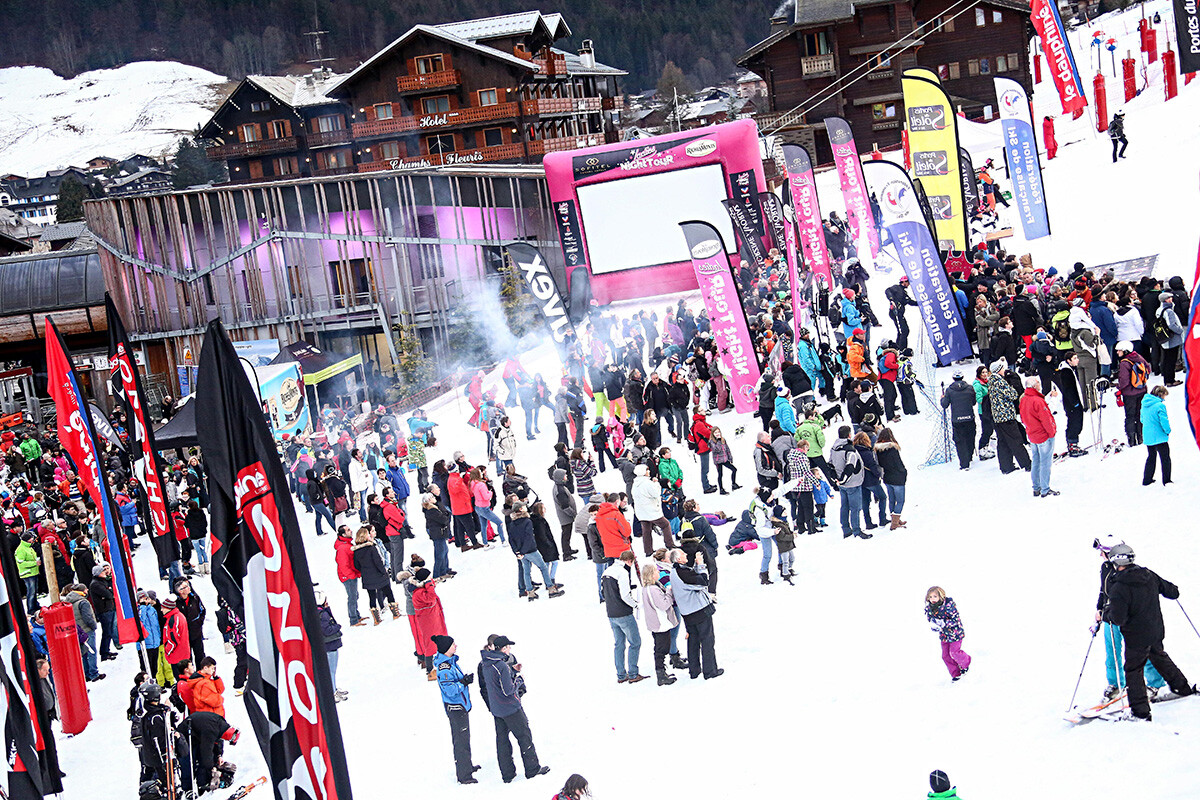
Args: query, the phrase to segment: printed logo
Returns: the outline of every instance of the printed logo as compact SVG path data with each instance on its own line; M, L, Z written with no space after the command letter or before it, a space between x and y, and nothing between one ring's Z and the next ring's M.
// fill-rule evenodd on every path
M717 150L717 143L710 139L703 139L689 143L686 147L684 151L686 155L695 158L699 158L711 154Z
M928 106L913 106L908 108L909 128L910 132L921 132L940 131L947 128L946 108L942 105L930 105Z
M919 177L940 176L949 174L948 153L942 149L937 151L920 151L912 153L914 176Z
M1015 89L1011 88L1006 90L1001 94L999 102L1002 116L1004 117L1017 118L1023 116L1021 112L1022 100L1022 93Z
M953 218L953 210L950 196L946 195L929 195L928 199L932 215L935 220L949 220Z
M844 125L840 121L827 126L828 132L831 141L834 145L849 143L852 139L852 133L848 125Z
M898 221L908 218L913 212L914 191L907 181L893 180L885 184L878 197L884 218Z
M720 252L722 248L721 243L716 240L709 239L699 243L691 248L691 253L692 257L698 260L702 260L710 258Z

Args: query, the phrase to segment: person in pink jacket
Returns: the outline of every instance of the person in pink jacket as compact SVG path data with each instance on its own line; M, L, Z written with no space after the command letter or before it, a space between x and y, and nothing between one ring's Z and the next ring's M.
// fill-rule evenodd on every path
M481 535L486 529L486 523L491 521L501 542L506 542L503 522L495 513L491 507L494 495L481 467L475 467L470 472L468 481L473 499L476 514L478 518ZM487 536L481 536L485 542Z

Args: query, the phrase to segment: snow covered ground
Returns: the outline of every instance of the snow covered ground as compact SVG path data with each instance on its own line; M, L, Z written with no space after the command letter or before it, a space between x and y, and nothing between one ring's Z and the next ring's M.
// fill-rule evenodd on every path
M1181 586L1184 607L1200 622L1200 556L1187 515L1200 499L1196 484L1200 455L1190 439L1181 390L1171 390L1175 484L1140 486L1143 448L1056 463L1051 481L1061 497L1034 499L1025 473L1001 476L994 459L963 473L952 464L919 469L933 429L930 420L912 416L895 426L909 470L907 530L878 532L872 541L842 541L831 502L828 530L797 541L797 585L758 585L759 555L721 556L716 651L726 675L715 681L681 681L670 687L616 685L610 631L596 596L594 566L584 558L559 566L566 596L529 603L516 597L514 557L506 547L450 557L459 577L439 586L448 626L469 671L488 633L512 637L530 689L524 701L540 757L553 771L533 785L500 783L489 715L473 689L473 750L480 786L460 789L454 781L448 729L436 689L413 664L411 635L404 619L345 631L338 678L351 698L338 706L354 789L360 798L392 791L430 797L545 798L573 771L587 776L596 798L834 796L852 798L921 798L930 769L944 769L969 800L1057 797L1196 798L1199 785L1200 699L1155 706L1153 724L1097 722L1074 730L1062 721L1088 642L1099 578L1092 538L1110 532L1133 544L1140 561ZM1165 106L1157 87L1128 105L1129 159L1111 165L1108 141L1083 134L1045 167L1054 237L1032 245L1038 262L1067 268L1161 251L1158 274L1190 276L1196 245L1196 84ZM83 734L60 743L68 798L132 796L137 771L123 711L137 659L128 646L91 692L95 720ZM960 606L973 668L961 682L952 685L922 613L923 593L933 584L942 585ZM473 464L485 461L484 437L464 423L471 411L462 394L452 393L428 408L440 427L430 462L461 448ZM1200 681L1200 641L1174 603L1163 602L1167 649L1192 682ZM317 537L301 512L310 569L345 623L344 594L336 579L332 537ZM515 464L546 499L554 428L545 412L538 441L520 440ZM707 511L740 512L750 502L748 489L727 497L701 494L698 466L680 445L686 490ZM758 420L729 413L713 418L728 436L745 426L733 449L742 484L754 484L750 452ZM230 751L241 784L263 774L263 761L251 735ZM1097 700L1105 684L1102 649L1096 645L1082 677L1081 700ZM553 352L544 345L523 356L527 367L550 378L560 370ZM148 547L135 558L140 584L163 592ZM1100 438L1121 438L1122 412L1108 394ZM220 653L211 584L196 581L210 611L209 648ZM416 538L407 549L432 557L414 497ZM227 692L230 720L249 730L244 707ZM620 475L609 470L596 481L602 491L621 488ZM640 669L652 671L650 636L644 634ZM869 289L878 310L887 278L878 277ZM1035 102L1040 116L1050 84L1043 83ZM221 672L230 681L233 659L223 656ZM886 322L873 339L894 333ZM1089 420L1081 443L1092 442ZM664 298L641 305L661 309Z
M135 153L157 156L173 150L181 135L187 134L206 120L219 101L219 89L226 79L201 68L166 61L132 63L117 68L87 72L67 80L42 67L13 67L0 69L0 170L28 177L72 165L83 167L90 158L102 155L121 159Z

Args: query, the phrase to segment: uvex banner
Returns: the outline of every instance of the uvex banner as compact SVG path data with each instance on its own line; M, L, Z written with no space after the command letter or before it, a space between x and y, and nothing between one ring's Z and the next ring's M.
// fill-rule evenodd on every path
M760 369L749 332L748 323L724 244L718 231L711 224L701 221L680 222L709 317L713 336L720 357L728 370L736 411L746 413L756 410L758 405L756 388L760 378Z
M559 351L560 356L565 356L565 340L568 333L574 333L574 328L570 321L555 279L538 249L526 243L516 242L505 246L513 266L519 269L520 273L542 316L549 332Z
M927 194L935 223L936 238L939 249L965 251L969 246L960 163L960 152L955 111L949 97L939 84L911 71L905 71L902 82L912 160L912 177L921 180Z
M142 637L135 598L135 588L123 533L116 523L108 485L99 468L99 453L88 410L70 359L70 355L54 323L48 315L45 322L48 388L57 412L57 431L60 442L72 460L88 495L101 514L105 536L103 547L112 568L115 611L119 641L123 644L139 641Z
M1174 0L1173 7L1176 31L1177 31L1179 68L1181 74L1200 72L1200 3L1196 0Z
M979 209L980 201L978 190L978 184L969 150L960 147L960 173L964 202L964 212L968 221L972 219Z
M826 287L831 287L833 283L829 256L825 240L816 186L810 156L803 146L787 143L783 148L785 167L790 187L801 249L808 269L822 278Z
M972 355L971 344L964 327L952 286L930 232L923 217L913 183L902 167L887 161L872 161L864 166L868 186L879 202L883 225L888 232L897 257L909 278L913 294L920 308L926 332L940 363L944 365Z
M1200 448L1200 291L1196 291L1200 283L1200 252L1197 253L1196 280L1193 287L1192 302L1183 344L1185 371L1185 402L1188 420L1194 440Z
M768 191L758 193L758 201L761 207L767 234L772 247L782 253L787 248L784 233L785 223L782 204L773 192Z
M863 183L862 165L849 123L841 117L828 117L824 121L834 157L847 210L848 219L856 247L861 240L861 236L865 234L869 240L872 256L878 255L880 247L880 240Z
M219 594L245 622L249 667L244 702L265 761L277 800L350 800L351 793L331 677L304 547L283 468L256 395L219 320L210 322L201 351L196 404L197 429L210 477L213 582Z
M1012 179L1014 199L1026 241L1050 235L1050 230L1037 144L1032 121L1031 105L1024 89L1017 81L997 76L994 80L1006 157Z
M1052 0L1031 0L1031 19L1041 42L1043 52L1046 58L1049 71L1053 78L1058 92L1064 113L1073 113L1088 106L1071 48L1066 36L1056 2Z
M135 474L145 493L149 518L149 533L161 567L165 567L178 557L174 533L165 503L161 466L152 428L145 404L145 395L124 324L110 296L106 292L106 308L109 336L109 354L112 389L126 411L128 433L127 450Z
M735 229L742 241L742 250L749 255L757 270L761 271L765 270L765 254L762 241L758 234L754 220L751 216L745 203L738 199L727 199L721 201L732 221Z

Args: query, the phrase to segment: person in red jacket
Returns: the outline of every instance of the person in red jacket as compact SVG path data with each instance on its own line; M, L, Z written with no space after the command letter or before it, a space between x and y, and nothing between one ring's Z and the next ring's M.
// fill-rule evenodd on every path
M1055 159L1058 147L1055 136L1054 118L1050 116L1045 116L1043 122L1043 139L1046 147L1047 155L1047 160Z
M1037 375L1025 378L1025 390L1020 400L1019 412L1031 446L1031 474L1034 497L1056 496L1060 493L1049 487L1056 432L1056 424L1052 413L1040 389L1042 380ZM1051 394L1056 397L1058 391L1054 389Z
M171 594L164 599L161 604L164 614L162 635L163 639L164 656L172 668L174 674L177 679L186 663L190 663L191 651L187 620L184 615L177 607L177 595Z
M465 480L465 476L461 472L451 471L447 481L447 492L449 496L451 513L453 517L453 532L456 546L465 551L484 547L477 539L475 530L476 520L474 501ZM470 546L466 546L469 538Z
M618 495L609 493L606 497L605 502L601 503L596 515L596 526L601 540L605 558L609 564L632 547L632 529L620 507L621 502Z
M447 635L447 631L442 604L436 592L437 580L432 579L432 573L422 566L408 580L406 592L410 591L413 610L413 630L416 652L421 660L429 681L437 680L437 675L433 667L433 656L437 653L437 649L431 637Z
M896 385L899 369L898 352L896 343L888 340L881 343L881 353L879 357L879 384L882 390L885 416L891 423L899 422L901 418L896 412L897 389Z
M379 506L383 513L386 523L385 531L381 532L386 534L386 541L391 557L391 570L393 580L398 580L399 573L403 570L404 554L404 540L406 535L405 522L405 514L396 501L394 490L390 487L385 487L383 491Z
M701 478L704 494L712 493L717 491L717 487L713 486L709 480L709 469L711 457L711 450L710 441L712 433L712 427L708 424L704 411L696 411L693 416L693 422L691 432L688 438L689 444L699 456L701 469Z
M366 620L361 617L358 610L359 580L361 573L354 567L353 554L353 536L349 525L343 525L338 528L335 544L335 555L338 578L342 583L347 594L348 608L348 618L352 626L361 626L366 625Z

